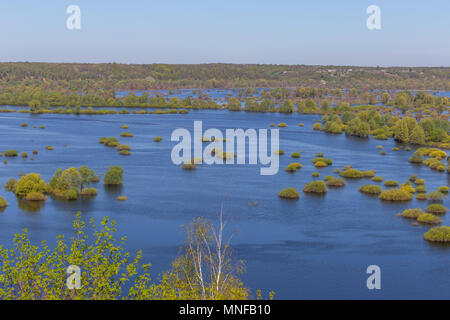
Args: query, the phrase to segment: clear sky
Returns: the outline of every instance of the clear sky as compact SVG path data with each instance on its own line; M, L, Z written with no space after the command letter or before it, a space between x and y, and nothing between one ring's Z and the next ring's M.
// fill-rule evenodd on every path
M68 0L0 0L0 61L86 62L151 63L205 63L216 62L239 63L347 65L376 66L450 66L450 0L277 0L228 0L224 1L212 0ZM366 26L366 8L373 3L381 8L381 30L368 30ZM81 30L70 30L66 29L67 7L74 4L81 8Z

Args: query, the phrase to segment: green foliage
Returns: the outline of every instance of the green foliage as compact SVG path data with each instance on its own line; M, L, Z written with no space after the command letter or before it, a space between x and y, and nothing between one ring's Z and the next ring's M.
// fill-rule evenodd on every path
M403 211L400 215L405 218L410 219L416 219L420 216L424 214L424 213L421 209L417 208L418 209L407 209Z
M363 185L365 186L361 186L359 189L360 192L370 194L378 194L382 193L383 189L380 186L376 185Z
M382 177L376 176L378 177L373 177L371 180L375 182L381 182L385 179Z
M123 132L119 135L122 137L125 137L130 138L135 136L131 133L127 132Z
M444 214L447 212L447 208L441 204L438 204L434 203L436 204L431 204L428 206L427 207L425 211L428 213L439 214Z
M6 191L13 191L14 189L15 184L17 183L16 179L12 178L11 178L5 183L4 187Z
M4 208L8 206L8 204L4 198L0 196L0 208Z
M379 199L387 201L408 201L412 199L413 195L409 192L403 189L390 189L384 191L379 195Z
M128 145L124 144L119 144L121 145L117 146L117 150L120 151L127 150L125 151L130 151L131 149L132 148Z
M445 194L449 193L449 187L447 186L443 186L439 187L437 191L441 193Z
M356 169L350 169L352 168L348 169L347 169L341 172L340 175L345 178L349 178L354 179L363 178L364 176L362 172Z
M76 188L68 190L64 193L64 198L67 200L77 200L78 196L78 192Z
M87 183L87 178L92 179L91 172L87 167L83 166L84 175L83 179L80 173L76 168L72 167L65 170L59 169L56 170L54 175L50 181L49 184L50 189L53 194L60 197L65 197L67 200L67 196L73 198L73 194L72 190L80 190L81 186ZM72 191L69 193L67 192Z
M15 150L7 150L4 152L4 156L7 157L16 157L18 156L18 152Z
M117 185L122 184L123 180L123 169L119 166L110 166L104 177L104 184L107 185Z
M85 196L97 196L98 192L96 188L86 188L82 190L79 194Z
M79 173L80 179L79 181L80 191L83 191L85 185L89 185L94 180L95 176L96 178L94 170L90 169L86 166L84 165L79 168Z
M292 158L300 158L300 153L297 152L293 152L291 155Z
M321 157L317 157L313 159L312 158L312 163L316 164L317 162L321 162L326 164L327 165L332 165L333 163L332 159L325 158Z
M434 201L440 201L444 199L445 195L438 191L431 191L431 192L427 194L428 199Z
M153 139L154 142L158 142L162 141L163 138L160 136L158 136Z
M120 144L117 139L118 138L110 137L103 137L99 139L99 143L102 144L103 144L108 147L118 147Z
M384 182L384 186L389 187L396 187L400 184L397 181L393 180L388 180Z
M288 187L288 188L283 189L279 192L278 196L281 198L288 199L299 199L300 197L298 190L292 187Z
M325 178L326 182L326 185L330 187L342 187L346 185L346 181L340 178L334 177L329 177L327 178L329 179Z
M44 192L45 188L45 181L40 178L40 174L36 173L30 173L28 174L23 176L18 180L14 186L14 190L13 190L16 195L20 197L26 197L29 193L34 192Z
M416 150L413 154L409 159L409 162L412 163L422 163L424 159L423 154L420 150Z
M290 172L295 172L300 169L302 168L302 164L295 162L294 163L290 163L285 169L285 171Z
M326 193L328 190L326 186L325 182L320 180L321 181L313 181L305 185L303 189L303 192L310 193Z
M46 197L43 193L39 192L31 192L27 194L25 198L28 201L45 201L47 199Z
M427 213L419 216L417 219L418 222L426 224L439 224L441 223L441 219L433 214Z
M431 242L439 242L443 243L450 242L450 227L446 226L439 226L441 227L436 227L432 228L424 234L424 239Z

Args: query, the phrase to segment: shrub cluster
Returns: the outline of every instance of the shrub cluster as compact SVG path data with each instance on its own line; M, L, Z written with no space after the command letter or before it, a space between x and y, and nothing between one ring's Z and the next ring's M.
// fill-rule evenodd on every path
M363 185L365 186L361 186L359 189L360 192L368 194L379 194L383 192L383 190L380 186L376 185Z
M290 188L286 188L280 191L278 195L280 198L289 199L299 199L300 197L298 190L292 187L288 187Z
M305 185L303 189L303 192L310 193L325 193L328 191L326 186L325 182L320 180L321 181L313 181Z

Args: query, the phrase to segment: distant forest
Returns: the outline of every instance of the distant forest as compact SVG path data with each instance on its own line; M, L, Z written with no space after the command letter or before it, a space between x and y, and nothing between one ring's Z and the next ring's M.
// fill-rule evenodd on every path
M61 87L71 91L83 91L94 88L100 88L104 90L138 90L161 89L194 88L244 88L267 87L276 88L299 87L337 88L346 89L354 88L362 90L380 89L387 90L450 90L450 67L378 67L332 66L278 65L236 64L206 64L190 65L158 64L136 65L109 63L105 64L57 63L39 63L16 62L12 63L0 63L0 91L15 86L49 88Z

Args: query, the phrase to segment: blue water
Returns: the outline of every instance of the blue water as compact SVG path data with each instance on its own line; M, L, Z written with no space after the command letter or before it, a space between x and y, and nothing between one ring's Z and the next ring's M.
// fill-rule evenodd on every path
M337 168L350 164L361 170L375 169L377 176L404 182L414 173L425 179L428 192L449 183L449 175L407 163L413 151L390 151L395 142L355 138L312 131L312 124L321 116L252 113L220 111L193 111L185 115L105 115L97 116L0 114L0 153L10 148L30 153L35 149L40 150L35 159L9 158L7 164L0 163L0 182L2 186L11 177L17 178L21 172L39 172L48 182L56 168L86 165L103 175L111 164L124 167L125 182L120 189L105 189L102 184L92 185L100 190L95 199L70 202L50 199L40 208L31 208L1 188L0 193L10 204L0 215L0 244L11 244L13 234L27 227L33 241L47 240L52 244L57 234L71 235L71 225L77 211L81 211L86 219L109 216L117 221L120 235L128 235L126 246L132 252L143 249L146 260L151 262L153 278L170 266L184 240L182 226L200 215L214 220L223 203L229 231L233 233L232 243L236 258L247 260L247 271L241 278L250 289L274 290L278 299L349 298L445 298L450 299L450 247L431 245L422 239L428 227L418 226L395 216L406 208L426 208L427 202L413 200L406 203L386 203L358 192L359 185L374 183L368 179L349 181L344 188L332 189L323 197L313 196L302 193L299 201L280 200L277 195L282 188L293 186L300 190L313 179L311 173L319 170L322 178ZM172 164L170 154L175 143L169 140L173 129L182 127L192 130L194 120L203 120L203 128L267 128L270 123L286 122L289 127L280 129L280 146L286 153L280 160L280 172L273 176L260 176L259 166L241 165L202 165L193 171L185 171ZM98 139L103 136L114 136L132 147L132 156L120 156L117 151L99 144ZM370 291L366 288L366 268L371 264L380 265L382 273L382 290ZM310 162L317 152L322 152L334 162L332 166L317 170ZM294 174L285 173L282 168L296 160L305 166ZM129 125L134 138L119 138L122 123ZM387 152L386 156L379 155L376 146L381 144ZM125 202L116 201L117 195L126 195L130 199ZM289 154L302 151L300 159L290 159ZM152 141L155 136L163 136L163 141L157 144ZM450 225L449 214L443 217L443 225ZM45 150L46 145L55 146L54 152ZM443 204L450 208L448 197ZM44 124L46 129L32 128ZM25 121L30 127L19 127ZM257 200L259 205L248 205Z

